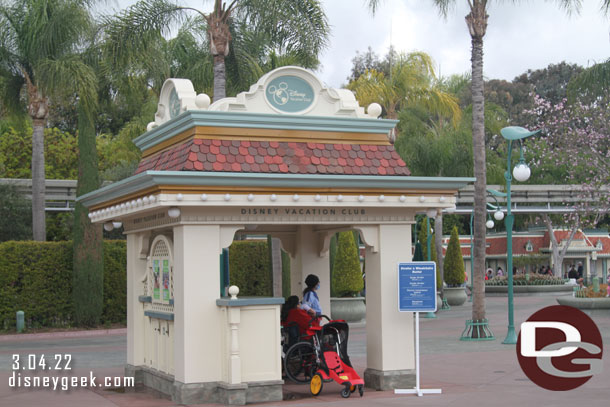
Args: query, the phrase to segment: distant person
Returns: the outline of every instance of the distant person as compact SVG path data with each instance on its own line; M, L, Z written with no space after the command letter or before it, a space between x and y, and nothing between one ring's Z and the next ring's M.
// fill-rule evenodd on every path
M575 268L573 264L569 266L571 267L570 268L568 274L568 278L577 280L581 277L578 276L578 273Z
M577 270L578 274L578 278L583 278L583 270L584 272L583 266L581 262L580 263L579 261Z
M496 272L496 275L500 277L504 275L504 271L503 270L499 265Z
M542 265L539 270L538 273L543 275L546 274L546 267L543 265Z
M489 268L488 268L486 272L486 280L492 279L493 277L493 269Z

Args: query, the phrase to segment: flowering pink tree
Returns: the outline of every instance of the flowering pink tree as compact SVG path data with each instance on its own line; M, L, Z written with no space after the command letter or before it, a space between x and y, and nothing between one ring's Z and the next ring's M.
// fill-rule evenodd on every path
M530 118L529 127L542 129L542 136L531 140L529 144L535 157L533 163L543 182L574 184L578 202L570 204L570 211L566 212L562 218L553 221L571 230L564 247L560 247L561 242L557 242L552 232L553 228L551 217L545 214L543 218L548 228L551 239L552 260L556 274L560 274L563 258L577 230L582 226L595 227L610 211L610 123L609 94L586 104L579 99L569 104L566 99L555 105L536 95L534 108L526 112Z

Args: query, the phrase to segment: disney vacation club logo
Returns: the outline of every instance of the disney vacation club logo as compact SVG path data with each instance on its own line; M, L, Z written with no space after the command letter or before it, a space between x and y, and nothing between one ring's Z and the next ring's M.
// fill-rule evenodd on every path
M592 319L580 310L572 307L556 305L544 308L531 315L527 321L522 323L516 348L519 363L526 376L539 386L551 391L565 391L574 389L584 384L594 375L602 372L603 343L600 331Z

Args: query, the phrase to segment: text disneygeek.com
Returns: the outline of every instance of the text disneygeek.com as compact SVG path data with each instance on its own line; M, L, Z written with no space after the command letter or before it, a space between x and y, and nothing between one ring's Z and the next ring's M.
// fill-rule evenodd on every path
M73 357L69 354L57 354L50 356L30 354L24 355L12 354L12 373L9 379L9 387L14 388L42 388L67 391L71 389L80 388L111 387L134 387L135 381L133 377L112 376L102 377L96 377L91 370L87 376L65 376L65 373L72 371L71 362ZM38 374L46 372L53 373L63 373L63 376L44 375Z

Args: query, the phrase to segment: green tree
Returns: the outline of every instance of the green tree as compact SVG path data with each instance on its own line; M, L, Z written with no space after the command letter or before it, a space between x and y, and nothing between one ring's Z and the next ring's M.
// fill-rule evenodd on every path
M78 89L84 104L94 100L95 86L95 76L92 71L79 57L76 53L83 36L91 26L91 18L87 8L89 0L16 0L9 3L0 2L0 68L1 96L3 105L14 112L19 111L27 113L33 123L32 144L32 198L33 236L35 240L44 241L46 237L45 228L45 182L44 133L49 111L49 97L67 94Z
M102 226L98 224L93 224L88 217L89 211L78 201L75 207L74 217L73 264L73 284L74 318L77 324L93 326L98 324L103 311L104 266ZM83 195L100 187L98 168L98 161L92 112L87 112L83 106L79 104L79 135L78 139L79 155L79 173L77 185L77 196Z
M332 287L335 295L341 297L357 295L364 287L360 265L360 259L357 245L354 236L354 234L350 231L338 233L337 251L334 263L332 279Z
M458 232L456 227L454 227L449 241L444 260L444 267L443 271L445 283L450 287L457 287L464 283L465 279L465 271L463 259L461 251Z
M27 240L31 239L31 202L20 193L15 185L7 184L0 184L0 242L12 240Z
M304 66L313 67L318 65L317 55L326 47L329 30L329 26L321 4L316 0L306 0L300 1L280 0L272 2L264 0L236 0L229 2L215 0L212 12L206 14L200 10L175 4L168 0L142 0L117 17L109 26L109 39L114 60L130 60L137 59L151 61L151 44L155 43L161 35L169 34L172 27L187 20L188 16L195 12L195 16L192 23L205 28L206 38L201 40L206 42L213 60L213 101L225 98L227 74L248 75L253 71L262 72L260 56L247 52L254 50L261 52L268 58L267 62L282 57L289 57L293 61L300 61ZM248 50L239 46L252 43L265 44L265 46L252 47ZM235 63L227 69L225 65L227 58Z
M390 76L375 70L368 70L346 86L355 93L357 98L361 105L366 106L374 102L378 103L384 108L387 119L397 119L399 111L408 106L422 106L433 114L448 118L458 123L461 113L456 98L436 86L436 77L431 56L422 52L415 52L406 54L398 54L390 69Z

